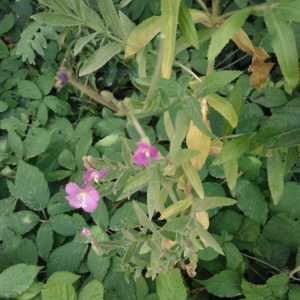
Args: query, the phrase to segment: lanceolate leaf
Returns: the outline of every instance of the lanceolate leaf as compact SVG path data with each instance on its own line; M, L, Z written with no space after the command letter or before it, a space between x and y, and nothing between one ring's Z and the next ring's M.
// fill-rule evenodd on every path
M161 2L161 31L165 38L164 51L163 56L162 73L163 77L167 79L170 77L171 73L172 66L174 58L175 46L177 26L178 16L179 12L179 8L181 0L165 0Z
M242 26L249 15L251 11L248 7L245 9L241 10L234 14L225 21L215 32L212 37L211 43L208 50L208 60L211 61L219 54L224 47L238 30Z
M81 68L79 74L81 76L91 73L96 70L100 68L105 64L114 56L120 52L122 51L123 45L119 43L115 42L112 42L102 47L95 52L84 64Z
M144 48L159 32L160 31L161 23L160 17L156 16L154 16L147 19L141 23L133 30L129 36L127 43L128 44L125 50L125 58L126 58L138 52Z
M283 163L281 157L279 150L274 150L271 156L267 158L267 162L268 180L269 186L271 193L272 198L275 205L278 203L282 195L284 187Z
M274 9L277 15L281 15L279 16L287 21L289 21L300 22L300 1L298 0L294 0L296 1L292 1L279 3L278 4Z
M147 200L148 214L150 219L151 219L155 211L157 211L157 203L159 199L159 195L161 183L161 170L159 165L156 165L151 171L150 177L151 179L149 183L149 184L147 192Z
M298 58L296 45L295 40L292 29L289 24L282 20L279 14L275 14L271 11L267 10L264 16L265 20L268 30L272 37L272 42L273 48L278 60L281 69L286 81L291 89L293 90L296 86L298 82L299 78Z
M37 14L36 14L31 17L32 18L35 20L39 21L48 25L57 26L77 26L82 25L82 22L72 17L64 15L65 14L57 13L42 12Z

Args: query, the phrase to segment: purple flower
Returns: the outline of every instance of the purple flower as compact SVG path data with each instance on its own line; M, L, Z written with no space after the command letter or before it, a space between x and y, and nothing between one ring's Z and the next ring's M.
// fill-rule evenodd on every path
M140 141L136 143L138 147L134 154L133 159L136 165L147 165L149 161L149 158L151 158L155 160L158 160L159 157L158 152L155 147L154 147L147 143L142 141Z
M67 72L64 68L61 68L57 73L55 78L56 80L55 84L55 88L59 89L66 85L67 84L69 80L69 76Z
M70 183L66 184L66 191L69 195L65 197L69 202L70 205L76 208L80 208L81 207L84 211L88 212L92 212L97 208L99 199L100 199L100 195L96 189L88 185L81 187L83 188L79 187L76 183Z
M80 235L85 237L90 235L90 232L88 228L85 227L84 226Z
M96 170L92 168L91 168L87 170L83 176L84 185L83 185L84 187L93 183L94 182L98 183L109 171L110 170L106 169L101 171Z

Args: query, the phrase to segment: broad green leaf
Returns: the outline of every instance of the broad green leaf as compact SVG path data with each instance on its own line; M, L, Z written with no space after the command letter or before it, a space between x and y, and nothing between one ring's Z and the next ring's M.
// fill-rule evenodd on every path
M158 220L162 220L167 218L171 216L179 213L183 211L192 205L193 201L191 198L190 199L186 199L178 201L178 202L171 205L164 210L161 214Z
M158 16L152 16L139 24L139 25L134 28L130 34L127 41L127 45L125 51L125 58L126 58L140 51L159 33L161 24L161 18Z
M288 217L284 214L277 214L270 219L266 225L263 230L263 234L269 241L273 241L282 244L291 248L295 249L299 247L300 241L300 220L294 220Z
M195 91L195 94L199 97L204 97L219 90L242 74L242 72L238 71L216 71L211 74L205 77L202 83L200 83L197 87Z
M199 43L197 34L195 26L193 22L191 14L184 1L181 1L179 10L179 14L178 21L180 29L183 35L191 45L198 49L199 47Z
M267 157L268 182L271 193L272 198L275 205L278 204L279 201L282 195L284 187L283 162L282 163L281 155L279 150L273 150L273 152L271 156Z
M90 130L83 136L79 139L76 145L75 158L76 163L77 167L81 169L85 169L82 158L87 155L89 149L92 143L93 138L92 135L92 131Z
M46 105L42 102L41 102L37 111L37 116L36 116L38 121L44 126L45 126L48 120L48 109Z
M97 12L93 9L87 6L84 1L80 1L80 8L83 20L83 23L87 26L91 28L97 32L104 33L106 30L102 20Z
M292 168L296 162L299 156L300 152L297 146L293 146L295 147L289 147L287 151L284 163L284 175L286 175Z
M260 159L254 156L247 156L240 158L238 162L238 168L240 172L243 172L243 178L248 179L246 180L252 181L257 178L260 174L261 170L261 166L262 164L260 160Z
M54 241L53 232L51 226L47 221L46 223L42 223L38 230L36 239L36 243L40 257L47 261L53 246Z
M10 147L14 152L18 158L22 159L23 155L23 144L21 138L15 131L16 130L9 130L8 133L8 143Z
M45 209L48 203L50 195L48 186L43 173L37 168L22 161L19 161L16 176L15 184L17 193L19 194L21 200L25 205L34 210L41 211L39 210Z
M42 295L42 299L45 300L54 300L52 299L61 300L77 300L77 296L75 292L74 288L72 284L67 282L54 282L56 283L52 283L46 284L44 288L41 293Z
M64 149L60 154L58 158L58 161L61 166L72 171L76 170L75 169L75 159L73 154L70 150L66 149Z
M136 296L137 299L143 299L145 300L145 298L148 294L148 286L146 281L144 277L142 276L141 276L137 278L135 282Z
M242 220L241 224L235 236L237 240L248 243L252 243L257 242L261 232L261 227L260 229L261 224L255 220L249 217L245 216L242 219Z
M72 273L64 271L58 271L60 272L56 272L50 276L47 280L47 284L53 283L66 282L73 284L74 283L80 279L80 275L79 275Z
M255 102L263 106L270 108L282 106L288 102L286 95L284 91L278 88L274 87L268 87L262 89L261 93L260 93L256 91L255 92L251 94Z
M157 204L158 204L160 188L161 186L161 170L160 165L156 165L151 169L150 174L150 179L151 177L147 191L147 203L149 219L152 219L154 212L159 210L158 209Z
M235 196L238 200L237 205L243 212L245 215L262 224L266 222L268 214L268 205L263 195L258 188L254 184L242 178L239 178L236 187L234 191Z
M53 111L59 116L73 115L72 109L68 102L66 102L66 101L54 96L46 96L43 101L47 107Z
M221 114L230 124L234 129L237 126L238 118L236 113L234 109L230 103L224 98L216 94L211 94L206 97L208 104Z
M191 163L192 162L188 162L181 165L189 181L196 192L201 199L205 198L204 197L204 193L202 183L198 173Z
M97 209L91 213L92 218L95 223L103 229L107 228L109 223L109 214L105 203L102 199L101 201L99 201Z
M175 130L170 140L170 154L169 152L170 160L172 161L178 152L182 144L182 142L186 136L187 131L190 120L189 116L182 110L181 110L177 113L175 121Z
M245 8L247 9L240 10L235 13L231 16L218 28L217 29L212 36L211 42L208 51L208 60L211 61L216 58L217 55L221 52L224 47L234 35L238 30L240 28L241 28L245 21L248 17L251 12L251 8Z
M138 217L140 224L141 225L147 228L153 232L154 233L158 232L156 227L147 216L143 210L141 208L136 201L133 201L132 203L134 210Z
M163 50L162 76L167 79L169 79L171 74L174 57L175 51L176 34L177 30L177 24L179 12L180 0L165 0L161 2L161 33L165 38Z
M113 32L121 38L124 38L123 32L120 23L114 4L112 0L100 1L102 0L97 0L98 4L101 14L103 17L107 26L110 27Z
M249 134L245 135L239 136L226 143L223 148L213 162L212 165L218 165L224 163L233 159L238 159L243 153L247 151L253 138L253 134Z
M9 298L13 297L13 298L27 290L32 283L34 279L42 268L42 267L24 264L17 264L4 270L0 275L0 296L2 297Z
M4 59L8 57L9 55L9 51L7 46L1 39L0 41L0 59Z
M225 230L226 231L230 234L236 234L237 231L241 224L243 218L242 215L237 213L237 212L230 210L225 210L227 211L222 211L217 214L211 221L210 226L210 232L213 233L221 234L221 232Z
M240 275L238 273L231 270L225 270L215 275L207 280L202 280L201 282L205 287L210 294L220 297L229 297L231 298L242 294L241 285L242 279Z
M47 266L47 272L48 276L58 271L63 271L76 272L87 250L88 246L75 243L76 242L71 242L66 244L55 249L51 254L49 258L49 262Z
M289 21L300 22L300 2L296 0L294 1L285 1L277 4L273 9L276 15L281 16L279 17L285 19L283 20Z
M246 298L250 300L263 299L267 299L271 297L272 296L272 292L269 287L265 284L266 285L261 285L253 284L244 280L243 279L241 286L244 296L246 296Z
M136 248L138 244L137 242L133 243L132 243L130 247L127 250L124 255L122 259L121 266L123 268L129 263L131 259L135 252Z
M282 72L291 90L295 88L299 81L299 77L298 58L295 40L292 29L289 24L284 21L280 18L280 14L274 14L272 10L266 10L264 16L265 22L267 26L268 30L272 37L272 44L274 51L276 55ZM289 45L288 47L285 45Z
M102 282L110 266L110 259L106 257L102 257L97 254L93 249L91 249L88 255L87 259L87 263L89 270L98 281Z
M120 25L122 29L124 40L128 40L128 38L130 34L134 29L135 28L135 24L133 23L129 17L120 10L119 13L119 17Z
M40 293L44 285L44 283L42 282L33 282L27 290L16 297L17 300L25 300L34 299L34 297Z
M288 285L289 281L289 276L285 273L280 273L278 274L273 276L267 280L267 285L272 291L274 295L278 297L282 296L287 293L289 289Z
M171 269L162 274L158 276L156 280L157 290L158 295L160 299L169 300L185 300L187 296L187 293L186 288L183 282L180 271L177 269Z
M76 225L73 218L71 216L64 214L53 215L49 220L49 222L53 230L58 233L64 236L74 236L76 233Z
M244 272L244 266L243 257L239 250L234 244L230 242L227 242L223 244L223 249L225 253L226 261L226 269L228 269L234 271L238 271L238 272L242 269Z
M233 199L224 197L205 197L203 200L199 199L197 200L196 198L194 202L193 201L192 209L196 212L206 211L217 207L229 206L233 205L237 203L237 201Z
M120 53L123 48L123 45L119 43L115 42L110 42L112 43L107 44L104 46L100 47L100 49L96 50L94 54L87 60L85 62L81 68L78 75L83 76L93 72L97 70L103 66L105 64L113 57L117 54Z
M186 111L188 115L189 115L191 119L201 132L209 137L214 138L215 136L210 130L207 126L203 119L202 111L201 110L201 106L196 96L190 96L192 97L187 97L185 98L186 104Z
M45 12L41 12L30 17L33 19L37 21L39 21L48 25L57 26L78 26L82 25L82 22L70 16L65 15L57 12L55 13Z
M81 291L79 295L78 300L103 300L104 288L102 284L102 283L97 280L92 280L86 285L84 287Z
M86 117L84 118L80 121L75 129L74 133L74 137L78 139L85 135L92 127L97 119L93 116L91 117Z
M15 17L13 12L10 13L4 16L0 22L0 36L4 35L2 34L8 32L14 25L15 21Z
M98 32L96 32L91 34L90 34L80 38L78 40L75 44L74 47L74 55L76 56L83 48L83 47L91 41L97 36Z
M199 154L199 152L198 150L188 149L179 149L179 150L173 160L172 163L173 166L179 166L186 162L190 161L193 158Z
M36 99L41 99L42 97L41 91L39 89L36 85L36 84L31 81L26 80L23 80L19 81L17 86L18 88L19 95L25 98Z
M133 190L134 191L141 188L143 186L150 180L148 170L143 170L132 177L127 183L124 188L123 193L130 192L131 194Z

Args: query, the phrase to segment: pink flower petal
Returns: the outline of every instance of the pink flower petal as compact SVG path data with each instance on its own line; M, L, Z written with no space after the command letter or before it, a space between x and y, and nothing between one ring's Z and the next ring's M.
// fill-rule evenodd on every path
M68 183L66 186L66 191L69 195L76 194L80 193L81 189L76 183L70 182L72 183Z
M145 142L141 141L137 142L137 144L138 147L134 154L133 158L134 162L138 165L147 165L149 161L149 158L156 160L159 158L158 152L157 152L156 148Z

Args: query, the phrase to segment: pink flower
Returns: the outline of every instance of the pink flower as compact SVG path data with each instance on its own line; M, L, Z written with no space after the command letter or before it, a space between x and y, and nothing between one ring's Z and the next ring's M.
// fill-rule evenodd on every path
M154 147L147 143L142 141L140 141L136 143L138 147L134 154L133 159L136 165L147 165L149 161L149 158L156 160L159 158L158 152L155 147Z
M93 183L94 182L98 183L109 171L110 170L106 169L101 171L96 170L92 168L91 168L87 170L83 176L84 185L83 185L84 187Z
M100 195L96 189L88 185L87 186L83 186L83 188L79 187L76 183L70 183L66 184L66 191L69 195L65 197L69 202L70 205L76 208L80 208L81 207L84 211L88 212L92 212L93 211L97 208L99 199L100 199Z
M90 232L88 228L85 227L84 226L80 235L86 237L84 236L89 236L90 234Z

